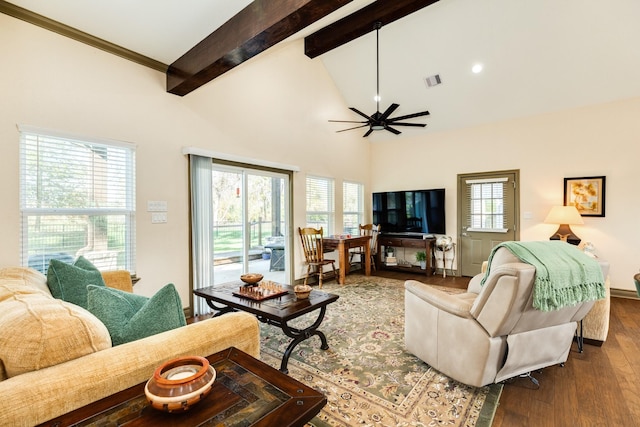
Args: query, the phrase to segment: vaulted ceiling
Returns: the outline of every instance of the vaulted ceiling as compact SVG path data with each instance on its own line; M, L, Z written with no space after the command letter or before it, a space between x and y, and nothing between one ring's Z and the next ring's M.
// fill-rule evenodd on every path
M429 2L414 0L399 3L421 4L416 12L386 24L380 31L380 83L381 107L398 102L397 116L427 109L432 112L426 129L403 129L403 135L447 130L640 96L640 80L636 76L640 63L640 27L636 23L640 17L640 1L616 0L604 3L596 0L541 0L526 2L507 0L441 0L425 7ZM59 22L149 58L158 66L172 64L249 5L252 0L191 0L184 2L165 0L105 0L88 2L84 0L8 0L12 4ZM375 111L375 34L370 32L310 60L322 61L347 104L367 113ZM307 26L299 22L295 33L273 36L274 43L284 43L307 37L308 51L319 31L332 24L323 39L344 32L354 23L335 31L339 20L362 10L381 10L396 2L392 0L333 0L314 4L328 5L321 18ZM424 80L438 74L442 84L430 88ZM281 3L288 8L314 0L288 0ZM342 120L358 120L358 116L346 109ZM474 64L483 64L481 73L471 72ZM340 129L340 124L328 124L331 128ZM255 4L272 2L256 0Z

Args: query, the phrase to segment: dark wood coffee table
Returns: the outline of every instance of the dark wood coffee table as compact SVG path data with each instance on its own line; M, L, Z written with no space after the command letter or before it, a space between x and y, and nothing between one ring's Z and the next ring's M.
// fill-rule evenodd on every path
M245 353L233 347L207 357L217 373L211 392L201 401L184 413L168 414L152 408L147 402L144 393L144 382L43 424L40 426L84 426L88 427L121 426L131 427L140 426L159 426L190 427L200 425L248 427L287 426L302 426L309 421L323 408L327 401L324 395Z
M325 350L329 348L325 335L318 329L325 315L327 305L336 301L340 296L316 290L313 290L307 299L297 300L292 287L286 286L282 287L289 293L276 298L257 301L241 296L234 295L244 283L240 281L214 286L194 290L194 294L204 298L209 306L216 311L215 316L239 310L254 314L261 322L280 327L287 336L293 339L287 348L283 356L280 369L284 373L288 372L287 366L289 358L294 348L301 342L315 335L321 339L321 349ZM288 322L305 314L319 310L318 318L308 328L300 329L290 326Z

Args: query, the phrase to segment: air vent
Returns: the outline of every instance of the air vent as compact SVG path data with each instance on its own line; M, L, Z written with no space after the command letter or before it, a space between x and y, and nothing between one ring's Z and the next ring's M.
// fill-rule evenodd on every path
M439 73L425 78L425 83L426 83L428 87L433 87L438 85L442 83Z

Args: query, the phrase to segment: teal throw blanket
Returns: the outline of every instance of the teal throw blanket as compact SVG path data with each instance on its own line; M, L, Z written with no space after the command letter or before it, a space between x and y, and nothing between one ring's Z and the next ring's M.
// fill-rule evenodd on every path
M498 248L505 247L523 262L534 266L536 270L533 298L533 307L542 311L550 311L584 302L605 298L605 287L603 275L600 266L596 260L586 255L574 246L562 241L547 241L521 242L511 241L499 244L492 250L488 263L488 268L481 283L483 284L489 275L493 256Z

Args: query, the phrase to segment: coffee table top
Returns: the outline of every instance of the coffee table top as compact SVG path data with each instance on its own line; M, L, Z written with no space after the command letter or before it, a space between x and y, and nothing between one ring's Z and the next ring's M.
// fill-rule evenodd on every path
M302 426L316 415L327 402L324 395L245 353L232 347L207 357L216 370L217 376L211 391L204 399L184 413L169 414L152 408L147 402L144 393L145 382L43 424L48 426L53 425L66 425L101 426L114 425L130 427L141 426L181 426L190 427L204 423L224 427L241 426Z
M288 290L287 294L276 298L257 301L244 297L233 295L244 283L240 281L214 286L207 287L194 290L194 294L209 300L243 311L268 318L275 321L284 322L325 306L336 301L340 296L313 289L308 299L297 300L292 286L283 286L283 289Z

